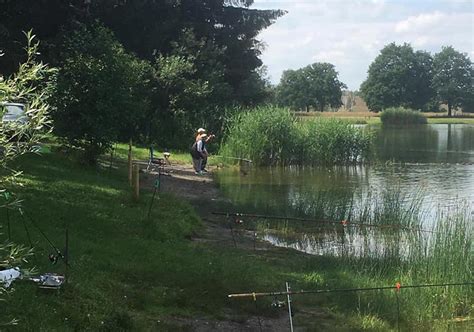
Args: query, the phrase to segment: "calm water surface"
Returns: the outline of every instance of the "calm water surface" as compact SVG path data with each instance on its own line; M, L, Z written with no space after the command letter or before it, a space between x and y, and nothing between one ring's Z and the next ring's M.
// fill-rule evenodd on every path
M474 125L454 125L441 124L406 128L365 128L376 132L376 153L378 162L368 166L260 168L244 167L239 171L226 169L218 173L218 182L226 197L232 201L238 212L274 215L316 217L314 206L319 206L316 202L327 197L335 198L330 205L347 204L348 197L364 197L369 192L376 195L389 192L401 193L405 206L410 206L413 200L422 197L421 211L423 227L434 225L438 211L449 211L460 205L467 205L472 209L474 198ZM373 250L377 255L391 248L401 248L405 245L386 246L384 241L380 241L381 236L369 236L352 232L342 234L334 231L314 232L308 230L303 233L286 237L266 230L260 237L278 246L290 247L312 254L325 254L338 255L349 250L355 255L360 255L362 250ZM337 197L346 197L339 201Z
M310 205L315 193L323 191L330 195L336 192L379 192L399 188L409 199L410 195L417 196L421 192L424 198L422 208L432 214L434 210L474 201L474 125L438 124L407 128L388 128L376 127L370 129L376 131L376 152L379 163L369 166L331 167L246 168L241 171L225 170L218 174L219 183L226 196L242 211L271 214L302 215L301 203Z

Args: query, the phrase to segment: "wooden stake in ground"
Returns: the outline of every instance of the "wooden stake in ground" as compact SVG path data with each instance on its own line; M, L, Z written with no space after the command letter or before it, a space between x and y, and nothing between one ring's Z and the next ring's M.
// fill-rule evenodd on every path
M129 142L128 159L128 178L130 186L133 186L132 179L132 169L133 165L132 158L132 140L131 137Z
M135 201L138 201L139 199L139 190L140 192L139 183L139 165L137 164L135 165L133 165L133 175L132 180L133 186L132 184L133 192L133 197Z

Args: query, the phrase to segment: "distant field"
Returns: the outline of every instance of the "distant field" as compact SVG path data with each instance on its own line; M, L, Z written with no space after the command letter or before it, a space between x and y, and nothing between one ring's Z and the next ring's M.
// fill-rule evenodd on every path
M376 113L367 111L362 112L338 111L336 112L294 112L297 116L303 119L310 119L315 117L334 118L341 118L357 124L376 124L380 123L380 113ZM454 117L448 118L446 112L439 113L423 113L428 119L428 123L436 124L474 124L474 114L470 113L458 114Z

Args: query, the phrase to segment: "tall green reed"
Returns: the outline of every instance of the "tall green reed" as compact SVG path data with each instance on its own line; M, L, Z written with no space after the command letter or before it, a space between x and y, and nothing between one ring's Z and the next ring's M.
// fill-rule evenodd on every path
M393 108L388 108L384 110L381 114L380 118L383 125L406 125L423 124L427 124L427 119L421 112L410 109L408 109L401 107L391 107Z
M306 121L299 121L289 110L270 106L266 106L250 110L239 112L230 121L220 150L220 154L227 157L251 159L255 164L264 166L273 165L343 165L361 163L366 161L370 158L372 149L372 135L369 131L358 128L345 121L336 119L317 119Z
M473 208L466 203L449 209L440 209L431 227L423 223L426 213L421 208L423 196L422 190L412 195L404 194L399 187L379 193L370 192L363 195L355 194L355 199L345 196L336 200L332 197L315 194L315 209L319 209L317 216L324 217L334 216L339 220L342 216L333 213L341 202L346 203L345 217L351 221L346 225L326 225L316 229L309 224L299 225L289 223L280 223L276 230L285 230L289 236L286 245L311 253L334 257L341 270L352 275L355 283L361 287L385 286L399 282L403 285L434 284L473 281L474 261L474 219ZM459 316L469 316L473 314L474 302L474 288L471 284L464 286L440 287L401 290L400 296L402 324L410 327L431 325L435 321L447 322ZM395 308L397 301L395 292L382 292L377 294L361 293L353 305L362 313L388 318L393 322L398 319ZM280 246L285 244L283 233L271 233L281 237L277 240ZM302 203L307 214L315 211L308 207L306 202ZM361 222L367 226L350 226ZM266 227L275 228L271 223L267 223ZM329 200L323 203L324 197Z

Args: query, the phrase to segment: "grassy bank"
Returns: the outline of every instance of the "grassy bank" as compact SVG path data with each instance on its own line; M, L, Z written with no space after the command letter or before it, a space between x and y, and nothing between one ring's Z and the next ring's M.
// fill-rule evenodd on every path
M132 203L124 169L111 172L93 168L85 169L56 152L40 156L30 156L22 159L20 165L24 172L23 181L25 186L17 192L24 201L24 208L53 243L63 250L65 225L70 229L70 282L60 293L37 290L35 286L25 281L15 283L15 291L7 297L8 305L2 308L0 321L18 318L20 330L102 330L106 331L129 330L174 330L172 316L193 317L224 318L224 313L233 310L244 318L254 314L255 309L252 303L236 303L228 301L226 294L254 289L275 289L293 271L307 270L298 254L290 265L288 259L292 255L283 251L274 258L239 249L204 244L188 240L191 236L202 231L202 223L190 205L174 197L162 195L155 205L150 220L146 217L150 194L145 193L139 203ZM47 257L52 250L36 228L27 222L29 234L35 253L27 266L35 267L38 272L65 272L61 262L52 266ZM29 241L19 214L11 210L12 239L28 247ZM260 310L261 315L273 315L267 302ZM1 211L4 222L5 211ZM2 241L7 237L4 231Z
M170 155L170 159L173 163L184 164L191 164L192 161L190 153L181 151L173 150L169 150ZM132 145L132 155L134 160L148 160L150 155L150 147L138 146ZM122 161L126 161L128 159L128 155L129 145L125 143L118 143L114 145L114 157ZM154 149L154 157L156 158L161 157L162 159L164 150L160 149Z
M25 186L17 192L24 201L24 208L53 243L62 249L64 241L64 227L68 225L70 236L70 283L58 293L37 290L35 286L25 281L15 282L15 292L8 296L0 314L0 322L16 316L19 320L19 330L93 330L97 331L140 330L179 331L174 317L203 317L209 319L229 319L240 321L255 315L273 317L285 314L285 308L278 310L271 307L272 298L260 299L257 306L250 300L228 300L226 294L238 292L283 290L285 281L289 281L294 289L358 287L362 285L392 285L397 280L392 273L375 279L370 272L370 260L366 261L363 269L338 257L311 256L284 249L259 250L255 251L233 246L231 241L227 243L192 241L191 237L205 229L191 205L177 198L164 194L156 202L149 220L146 215L151 194L145 192L140 202L131 202L125 169L113 170L80 167L61 154L53 152L40 156L27 156L20 161ZM395 330L397 317L394 308L394 295L390 291L385 297L367 293L361 297L354 293L300 297L294 297L295 313L295 326L324 330ZM64 267L60 262L52 266L47 257L51 250L46 241L32 225L28 223L29 234L36 253L27 265L36 267L38 272L64 272ZM11 211L12 240L28 245L29 241L19 214ZM417 324L406 307L402 307L402 326L440 326L457 325L448 317L442 321ZM200 208L207 208L206 204L199 204ZM5 211L0 211L4 222Z

